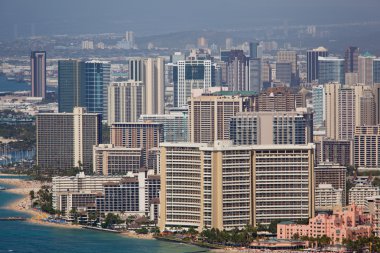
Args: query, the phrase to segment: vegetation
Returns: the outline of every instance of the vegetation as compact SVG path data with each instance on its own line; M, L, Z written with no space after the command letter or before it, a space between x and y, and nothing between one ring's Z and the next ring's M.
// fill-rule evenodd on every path
M331 244L332 240L331 238L326 236L326 235L321 236L323 237L314 237L302 236L300 239L303 241L307 241L311 247L318 247L322 248L330 244Z
M201 233L201 237L208 243L213 244L218 244L238 246L248 246L257 236L257 228L247 225L245 228L240 230L236 228L230 231L214 229L215 228L205 230Z
M346 246L348 250L359 253L368 252L380 252L380 238L373 235L370 237L360 237L356 240L355 241L349 240L343 240L343 242Z
M37 193L37 201L34 202L33 205L39 205L42 211L52 214L55 214L55 210L53 209L52 200L52 196L51 187L45 185L41 187L41 188ZM32 192L30 192L30 196L32 197ZM34 193L33 191L33 195L34 197Z
M7 144L11 149L16 150L29 150L34 148L35 147L36 139L35 126L31 124L19 124L10 126L9 124L0 124L0 136L7 139L15 139L18 141L11 142Z
M113 225L124 223L124 222L120 217L119 215L111 213L108 213L104 221L104 223L102 223L102 227L105 228L109 228Z

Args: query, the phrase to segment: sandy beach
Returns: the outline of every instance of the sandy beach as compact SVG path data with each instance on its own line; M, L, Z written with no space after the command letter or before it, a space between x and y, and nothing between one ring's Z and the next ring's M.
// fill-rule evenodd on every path
M130 238L136 239L140 239L153 240L154 239L153 234L138 234L132 231L126 231L121 233L120 234L120 235Z
M69 224L59 224L42 221L50 216L49 214L33 208L31 206L31 202L29 194L32 189L36 194L40 188L44 185L50 185L39 181L24 180L15 178L0 178L0 184L6 184L14 186L15 188L8 189L5 191L20 195L22 195L22 197L13 202L9 204L4 208L8 209L29 214L31 217L27 219L27 221L36 224L50 226L54 227L73 228L81 228L81 226ZM2 176L12 176L5 174L0 174Z

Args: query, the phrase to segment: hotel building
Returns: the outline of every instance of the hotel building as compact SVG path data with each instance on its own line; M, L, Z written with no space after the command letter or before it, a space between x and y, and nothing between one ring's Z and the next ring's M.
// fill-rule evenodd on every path
M179 226L186 227L194 227L200 231L206 228L214 228L231 230L237 227L241 228L248 224L268 224L275 219L304 219L314 215L314 183L313 160L313 144L301 145L245 146L234 146L231 141L217 141L213 144L187 143L161 143L161 191L160 198L161 208L159 225L161 230L174 228Z

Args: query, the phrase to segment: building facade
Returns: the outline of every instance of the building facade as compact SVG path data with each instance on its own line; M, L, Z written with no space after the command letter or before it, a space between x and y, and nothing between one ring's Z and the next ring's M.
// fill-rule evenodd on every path
M85 62L78 60L59 60L58 63L58 112L73 112L74 107L85 107L85 97L86 93L85 88Z
M146 102L145 97L146 87L139 81L130 81L126 82L117 82L111 83L108 87L108 102L107 111L108 109L107 117L108 117L107 121L108 125L118 122L137 122L140 116L141 115L146 113Z
M336 57L318 57L318 64L319 68L318 77L318 83L320 84L324 84L332 82L337 82L341 84L345 84L345 73L344 69L345 63L344 59L340 59Z
M328 55L328 50L322 47L320 47L315 49L309 50L307 52L307 82L310 83L314 81L318 80L319 74L319 66L318 61L319 57L327 57Z
M234 146L231 141L217 141L213 144L187 143L162 143L161 148L161 196L161 208L159 225L161 230L168 229L173 229L179 226L184 227L193 227L201 231L206 228L214 228L231 230L237 227L243 227L247 224L267 224L276 219L306 218L314 215L314 183L313 160L313 145L307 145L245 146Z
M363 168L380 168L380 152L379 148L380 144L380 125L376 125L372 126L359 126L355 128L354 141L354 163L356 167Z
M101 143L102 135L101 114L87 113L85 108L75 107L73 113L41 113L36 116L36 129L37 149L36 160L39 167L46 170L63 170L70 169L74 167L82 167L87 170L91 170L92 164L92 147Z
M46 52L44 51L32 51L30 61L31 59L31 96L34 97L40 97L45 98L46 94Z

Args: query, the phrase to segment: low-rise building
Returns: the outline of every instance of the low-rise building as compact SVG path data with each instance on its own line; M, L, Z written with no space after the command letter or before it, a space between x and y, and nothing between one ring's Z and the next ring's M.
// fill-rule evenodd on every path
M363 209L355 205L352 205L345 207L340 210L336 211L331 215L324 213L319 214L315 217L309 219L309 223L307 225L297 224L293 222L285 222L277 224L277 239L292 239L296 234L300 237L304 236L317 238L318 237L326 236L331 238L331 244L342 244L344 239L355 240L359 237L367 237L371 236L372 230L372 216L370 215L364 214Z
M349 190L349 205L354 204L361 207L365 207L366 198L372 197L375 196L380 195L380 191L379 187L363 184L357 184L357 185Z

